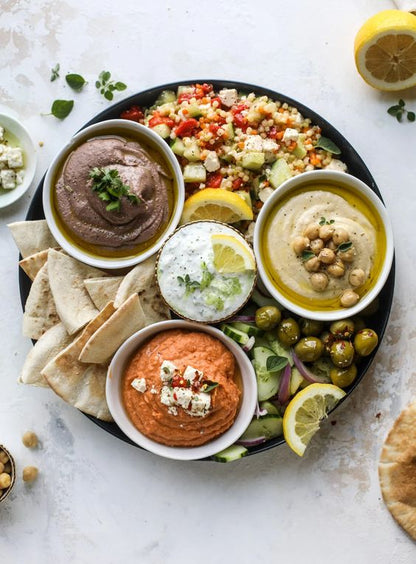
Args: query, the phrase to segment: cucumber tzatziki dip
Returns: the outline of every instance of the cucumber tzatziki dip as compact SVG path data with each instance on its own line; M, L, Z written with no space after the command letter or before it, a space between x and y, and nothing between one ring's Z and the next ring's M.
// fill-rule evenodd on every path
M224 224L213 221L199 221L182 226L167 240L160 252L157 269L157 278L162 296L172 310L180 316L190 320L209 323L219 322L232 316L245 304L253 289L256 277L256 266L253 252L250 246L236 230Z

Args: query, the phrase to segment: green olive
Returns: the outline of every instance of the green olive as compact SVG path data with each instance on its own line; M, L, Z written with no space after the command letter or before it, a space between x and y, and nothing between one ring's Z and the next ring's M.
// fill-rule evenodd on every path
M308 336L317 336L322 332L323 328L323 323L319 321L315 320L307 319L302 319L300 323L301 331L303 335Z
M335 336L340 339L347 339L351 338L354 333L355 327L354 323L351 319L348 318L337 321L334 321L330 326L330 332Z
M324 347L321 341L316 337L311 336L309 337L305 337L299 340L294 349L295 353L302 361L309 362L313 362L319 359L322 354Z
M281 321L278 325L277 330L277 336L280 341L283 345L288 347L294 345L299 340L300 336L300 329L298 323L292 318L286 318Z
M333 384L341 388L347 387L352 384L355 379L357 375L357 368L355 364L351 364L348 368L343 368L335 367L330 370L330 377Z
M324 355L329 356L330 354L330 349L332 345L334 342L334 336L328 331L324 331L319 337L324 347L323 352Z
M331 359L333 363L336 367L344 368L349 366L352 364L354 357L354 348L350 341L342 340L336 340L332 345L330 349L330 353Z
M371 329L366 328L361 330L355 335L354 342L354 346L357 353L361 356L366 356L370 355L378 344L378 337L376 333Z
M264 306L256 310L255 317L255 322L258 328L265 330L269 330L273 329L277 326L281 319L281 312L277 307L270 305L267 306Z

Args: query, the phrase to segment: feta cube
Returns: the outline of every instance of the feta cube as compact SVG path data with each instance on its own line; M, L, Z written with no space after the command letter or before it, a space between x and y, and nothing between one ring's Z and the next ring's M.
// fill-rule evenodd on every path
M325 168L330 170L334 170L342 172L346 172L347 170L347 166L343 162L338 159L333 158L331 161Z
M207 154L204 164L205 167L208 172L213 172L219 169L220 167L220 162L218 157L215 151L208 151Z
M237 102L238 97L238 93L236 89L222 89L219 93L219 97L223 105L227 107L230 107Z
M190 366L187 366L183 374L183 376L185 380L189 380L191 383L195 380L200 380L204 373Z
M263 140L261 136L259 135L251 135L246 139L245 144L245 149L246 151L261 152L263 151Z
M211 403L211 398L210 394L202 392L193 396L191 403L191 415L196 416L204 416L208 411L210 407Z
M5 169L0 171L0 176L2 188L6 190L10 190L15 188L16 186L16 175L14 171L12 170Z
M181 388L177 387L173 389L173 391L176 397L176 404L186 409L188 408L191 402L193 395L193 393L191 389L187 388Z
M163 386L161 390L160 399L161 403L167 406L173 406L175 403L173 396L173 390L167 386ZM153 394L153 389L151 391Z
M7 155L8 163L9 168L19 168L23 167L23 156L22 151L19 147L15 147L13 148L9 148Z
M18 185L22 184L24 177L24 172L25 171L21 170L17 172L16 173L16 184Z
M160 370L160 377L163 382L167 382L171 380L171 379L174 374L178 369L175 364L170 361L166 360L164 362L163 360Z
M143 393L146 391L147 387L145 378L136 378L131 382L131 386L136 390L141 393Z
M283 141L286 142L298 141L299 134L298 130L291 128L287 128L284 133L283 137Z

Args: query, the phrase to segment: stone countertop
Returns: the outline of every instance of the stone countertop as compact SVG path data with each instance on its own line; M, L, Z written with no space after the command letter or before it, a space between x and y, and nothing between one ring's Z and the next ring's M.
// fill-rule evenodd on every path
M0 210L1 311L0 332L5 343L0 358L0 440L15 455L19 479L9 498L0 507L0 552L2 560L17 563L133 563L156 564L238 562L242 564L272 561L350 564L406 564L414 561L415 544L396 524L382 502L376 467L384 438L402 408L416 396L415 353L416 266L413 232L416 204L414 193L415 123L399 123L385 111L402 96L413 110L416 106L415 91L398 94L381 93L368 87L356 72L352 55L354 36L364 21L377 11L394 7L393 2L313 0L249 2L134 1L82 0L2 0L0 24L0 112L6 110L25 122L38 149L37 176L28 194L9 208ZM127 83L127 91L115 95L115 101L154 85L202 77L238 80L261 85L285 94L311 107L335 126L355 147L376 179L392 220L396 244L396 290L388 329L372 367L351 397L326 421L301 460L285 446L229 464L196 462L186 463L162 459L128 445L101 430L78 411L63 403L52 391L17 384L18 374L32 343L21 336L22 313L19 299L17 251L5 224L24 219L39 181L58 148L89 119L109 105L94 87L95 79L102 70L111 70L114 79ZM75 99L74 111L63 122L46 115L54 98ZM79 72L89 81L81 93L72 92L62 77L68 72ZM21 468L29 463L40 467L39 481L28 487L20 480ZM21 436L26 429L34 429L42 442L33 452L22 445ZM50 69L59 61L61 78L50 83Z

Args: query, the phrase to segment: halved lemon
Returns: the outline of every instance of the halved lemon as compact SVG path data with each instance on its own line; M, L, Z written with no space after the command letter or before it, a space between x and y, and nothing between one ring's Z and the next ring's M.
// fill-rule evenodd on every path
M230 273L236 273L251 270L255 270L255 262L253 254L250 248L236 237L231 235L219 234L212 234L211 239L214 255L214 266L218 272L223 274Z
M385 10L369 18L357 33L354 46L355 61L358 71L366 82L378 90L393 91L409 88L416 85L416 16L408 12L397 10Z
M283 421L283 429L284 437L289 446L294 452L300 456L304 454L305 450L314 434L319 430L321 420L327 417L328 412L333 409L338 402L346 395L345 391L332 384L322 384L316 383L308 386L294 396L287 407L284 414Z
M226 190L211 188L206 188L197 192L187 199L185 203L181 219L182 224L194 221L211 219L227 223L234 223L243 220L253 220L253 212L250 206L237 194Z

